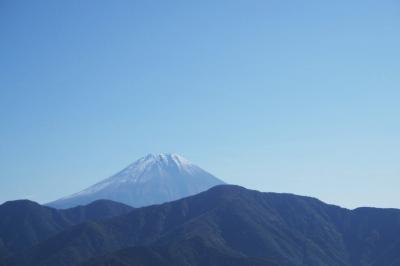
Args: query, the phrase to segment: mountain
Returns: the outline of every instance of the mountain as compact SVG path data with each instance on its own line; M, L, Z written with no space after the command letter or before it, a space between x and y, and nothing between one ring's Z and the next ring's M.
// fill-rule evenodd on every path
M0 259L21 251L31 247L66 229L71 226L90 220L94 221L108 218L127 213L134 208L123 204L110 201L102 200L94 202L89 205L76 207L71 209L59 210L40 205L34 202L27 200L19 200L17 201L10 201L0 205Z
M177 252L176 249L159 248L139 247L134 247L123 249L113 253L91 259L81 264L81 266L123 266L132 265L155 266L195 265L204 266L278 266L278 264L264 259L254 258L250 258L243 256L233 256L222 253L217 250L205 246L202 242L197 239L193 239L184 243L184 250Z
M224 182L190 162L186 159L176 154L161 154L157 155L149 154L135 162L116 174L78 193L62 198L46 205L57 208L66 208L89 203L95 200L102 199L107 199L123 203L135 207L146 206L170 201L196 194L217 185L223 184Z
M289 194L271 193L263 193L236 186L223 185L214 187L202 193L172 202L136 209L128 213L107 220L86 222L69 228L18 255L10 265L141 265L145 266L158 265L196 266L207 265L265 265L296 266L300 265L315 266L365 266L400 265L400 210L388 209L362 208L350 210L323 203L317 199Z

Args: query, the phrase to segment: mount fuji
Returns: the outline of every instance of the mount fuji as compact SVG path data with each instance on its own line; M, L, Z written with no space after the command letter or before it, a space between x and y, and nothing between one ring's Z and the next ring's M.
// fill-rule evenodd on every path
M139 207L167 202L199 193L217 185L224 184L224 182L216 177L190 162L186 159L176 154L160 154L156 155L150 154L133 163L118 173L82 191L46 204L48 206L61 209L69 208L90 203L96 200L105 199L116 201L135 207Z

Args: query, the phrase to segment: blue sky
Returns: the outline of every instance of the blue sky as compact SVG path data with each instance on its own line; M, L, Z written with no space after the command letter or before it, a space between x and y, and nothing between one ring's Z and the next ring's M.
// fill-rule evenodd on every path
M361 206L400 207L400 163L400 87L400 5L398 1L319 1L92 1L29 1L5 0L0 3L0 202L26 197L43 203L77 191L113 174L146 153L173 152L179 153L227 182L264 191L288 192L317 197L325 201L351 208Z

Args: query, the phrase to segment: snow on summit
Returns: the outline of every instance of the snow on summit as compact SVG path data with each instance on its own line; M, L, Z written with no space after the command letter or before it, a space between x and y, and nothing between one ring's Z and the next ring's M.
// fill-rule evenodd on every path
M91 202L100 199L107 199L121 202L136 207L138 207L166 202L199 193L216 185L225 183L178 154L160 153L162 154L149 154L139 159L114 175L99 182L79 192L52 202L47 205L58 208L67 208L90 203Z

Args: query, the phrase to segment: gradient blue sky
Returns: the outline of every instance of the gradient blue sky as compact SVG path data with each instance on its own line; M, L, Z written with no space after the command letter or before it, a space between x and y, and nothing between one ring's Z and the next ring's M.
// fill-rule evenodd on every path
M116 172L146 153L176 152L228 182L263 191L289 192L317 197L325 201L351 208L361 206L400 207L400 3L396 1L347 0L329 1L242 0L228 1L92 1L73 0L63 1L34 1L2 0L0 4L0 201L27 198L43 203L80 190Z

